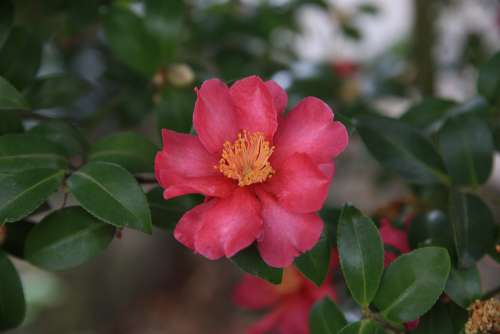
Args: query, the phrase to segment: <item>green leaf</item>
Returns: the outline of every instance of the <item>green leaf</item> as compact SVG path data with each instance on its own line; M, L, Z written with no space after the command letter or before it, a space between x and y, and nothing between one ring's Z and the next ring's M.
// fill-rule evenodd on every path
M324 297L324 298L315 303L310 313L309 318L309 322L311 334L338 334L339 332L347 323L343 314L334 302L328 297Z
M382 327L381 327L376 323L370 320L361 320L363 321L356 322L348 325L342 329L339 333L340 334L384 334L386 333Z
M454 184L466 186L477 186L483 184L488 178L491 173L493 165L493 157L494 151L492 135L488 126L483 120L472 114L468 113L449 118L439 133L439 145L445 164Z
M0 72L4 78L14 85L18 89L23 89L32 81L36 74L40 65L42 52L42 44L39 38L24 27L16 26L11 29L10 33L5 42L3 47L0 51Z
M115 228L100 221L79 207L68 207L52 213L46 217L31 230L26 241L25 252L26 259L35 265L45 269L57 271L70 269L80 265L90 260L99 254L108 247L114 236Z
M91 146L89 157L89 161L103 161L115 163L120 165L128 170L132 173L147 172L154 172L154 162L155 156L158 150L158 147L142 136L132 132L124 132L122 133L117 133L99 140L95 144Z
M67 156L73 156L83 154L86 148L87 143L85 138L79 129L70 124L63 121L55 120L41 122L31 129L30 129L29 133L42 137L43 137L54 144L58 146L64 151Z
M331 246L329 241L327 225L326 227L326 223L323 232L317 244L309 251L302 254L296 258L294 264L304 275L318 286L322 284L328 274L330 263Z
M450 259L448 253L444 248L432 247L423 247L401 256L391 263L384 273L380 287L374 301L375 306L380 310L382 315L390 321L399 322L408 322L416 319L429 310L439 297L443 291L447 280L450 269Z
M0 278L1 276L0 285L0 330L2 331L12 329L20 325L24 319L26 311L26 306L22 284L19 276L15 268L5 253L0 249Z
M10 110L0 110L0 117L1 120L0 125L0 135L11 133L19 133L25 131L21 120L16 111Z
M5 224L6 232L6 238L1 246L4 250L10 254L20 258L24 258L24 249L25 243L27 236L35 224L25 221L20 221L15 224Z
M157 120L158 128L161 129L166 128L180 132L190 132L192 125L192 112L196 96L192 91L192 89L177 89L172 88L164 90L159 103L154 110Z
M419 184L450 183L442 160L429 141L422 136L416 129L400 121L386 117L371 115L366 115L359 118L358 130L364 143L368 149L379 162L388 169L400 175L409 182Z
M90 89L90 84L74 75L66 74L55 74L49 76L37 78L33 84L29 88L26 92L26 97L34 109L38 109L68 106Z
M446 116L450 109L457 105L456 103L450 100L438 98L430 97L422 100L413 105L401 116L400 120L411 125L416 128L428 131L432 131L436 124L441 121Z
M452 320L449 313L445 305L438 302L432 309L421 318L418 327L411 334L455 334L458 332L454 331Z
M10 0L5 0L0 3L0 50L4 43L7 38L11 28L14 18L14 7Z
M75 197L85 209L98 218L110 224L120 227L127 227L149 233L151 233L152 229L151 216L146 198L141 188L133 176L123 168L116 164L101 162L90 162L72 175L67 182L70 190Z
M485 97L489 100L494 102L499 98L500 92L500 52L498 52L490 58L487 62L480 67L478 80L477 83L477 89L480 94Z
M493 216L487 205L477 196L470 194L464 194L457 191L452 191L450 198L450 219L457 258L461 267L470 267L486 253L490 247L494 245L496 234L496 229Z
M456 269L452 268L445 289L445 293L456 303L465 309L475 300L481 298L481 284L479 272L476 266L466 269Z
M337 232L337 244L342 272L352 296L360 305L367 306L374 298L380 283L383 270L384 252L382 241L379 235L377 228L370 218L363 215L359 210L352 206L346 205L341 214Z
M180 196L172 199L166 200L163 197L163 191L161 188L157 187L148 192L147 198L151 212L153 225L159 228L169 231L173 231L177 223L185 212L192 208L196 205L202 203L204 197L195 195L190 195Z
M13 86L6 80L0 76L0 110L28 110L29 106L23 97L14 86Z
M408 238L410 246L413 249L423 246L438 246L446 248L453 253L454 248L450 224L446 215L441 210L432 210L428 212L418 214L411 222L408 232Z
M104 18L104 29L108 43L116 58L129 66L133 69L149 77L157 70L162 61L161 54L158 50L160 46L157 40L154 39L146 29L143 19L138 16L128 9L122 6L116 5L110 7Z
M283 271L281 268L277 268L269 267L261 258L255 245L253 245L241 251L232 257L231 260L242 270L248 273L261 278L270 282L270 283L277 284L281 283Z
M54 192L59 188L64 176L64 171L51 169L32 169L4 177L0 179L0 224L7 222L14 222L22 219L30 214L34 211Z
M60 148L52 143L38 136L26 134L7 134L0 137L0 173L16 173L27 169L40 168L44 168L63 169L67 167L68 162Z

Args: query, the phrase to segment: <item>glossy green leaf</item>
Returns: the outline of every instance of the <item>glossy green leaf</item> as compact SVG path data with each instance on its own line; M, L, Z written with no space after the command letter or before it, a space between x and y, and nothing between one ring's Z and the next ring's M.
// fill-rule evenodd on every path
M489 248L494 245L496 234L496 229L493 216L487 205L478 197L474 195L461 193L457 191L452 191L450 198L450 213L449 213L456 253L460 266L465 267L470 267L487 252Z
M379 162L388 169L400 175L409 182L419 184L449 183L449 179L446 173L443 161L430 142L426 139L414 128L400 121L381 116L369 115L359 117L359 123L357 128L363 141L368 149Z
M418 327L411 334L455 334L458 332L454 331L452 320L448 311L447 307L443 304L438 302L432 309L421 318Z
M384 273L378 292L374 300L374 303L384 317L391 321L398 322L408 322L414 320L428 311L437 300L443 291L449 274L451 264L448 253L444 248L432 247L423 247L401 256L391 263Z
M142 136L132 132L115 133L98 141L90 148L89 157L89 161L103 161L115 163L120 165L128 170L132 173L147 172L154 172L154 162L155 156L158 150L158 147Z
M439 133L439 145L447 169L454 184L468 186L475 186L485 183L491 173L493 165L493 157L494 151L492 135L488 126L483 120L476 116L468 113L449 118Z
M328 297L324 297L324 298L315 303L315 304L311 310L309 317L309 322L310 330L311 334L338 334L341 329L347 324L347 322L342 312L332 300Z
M356 322L348 325L343 328L339 333L340 334L384 334L386 333L383 328L373 321L369 320L361 320L363 321Z
M261 258L255 245L253 245L241 251L232 257L231 260L242 270L248 273L261 278L270 282L270 283L277 284L281 283L283 272L283 270L279 268L274 268L267 265Z
M446 115L449 110L457 104L450 100L438 98L430 97L424 99L413 105L401 116L400 120L413 126L421 130L432 131L436 123L441 121Z
M59 188L64 176L64 171L51 169L32 169L4 177L0 179L0 224L7 222L14 222L22 219L30 214L34 211L54 192Z
M72 175L68 180L67 183L71 192L84 208L93 215L110 224L120 227L127 227L149 233L151 233L152 229L151 217L148 204L145 196L141 188L133 176L123 168L116 164L101 162L90 162Z
M319 241L311 250L304 253L295 259L295 265L304 275L318 286L322 284L326 277L330 268L331 245L329 241L328 232L326 225L325 227Z
M6 237L1 247L3 249L10 254L20 258L24 258L24 248L26 239L29 233L36 224L25 221L20 221L13 224L5 224L6 232Z
M167 200L164 199L163 194L163 189L159 188L154 188L147 194L147 198L151 212L153 225L164 230L173 231L176 225L184 213L203 201L203 197L195 195L186 195Z
M74 75L66 74L57 74L38 78L33 83L26 92L26 97L34 109L38 109L68 106L89 90L90 86L88 83Z
M481 298L481 284L479 272L476 266L473 266L467 269L456 269L452 268L445 289L445 293L456 303L465 309L475 300Z
M383 265L384 251L382 241L379 235L377 228L370 218L363 215L359 210L352 206L346 205L342 211L338 226L337 235L337 244L342 272L352 296L360 305L367 306L373 299L378 289L383 270Z
M14 18L14 6L10 0L5 0L0 3L0 50L4 43L7 38L11 28Z
M16 327L20 325L24 319L26 311L26 306L22 284L19 276L15 268L5 253L0 249L0 278L1 276L0 285L0 331L8 330Z
M85 138L78 128L66 122L57 120L42 121L30 130L29 133L42 137L58 146L64 151L67 156L73 156L83 154L86 148L87 143Z
M7 80L0 76L0 110L27 110L30 108L24 98L15 87L10 84Z
M10 82L15 87L20 90L25 88L34 78L40 65L42 50L42 44L39 38L25 27L15 26L11 30L3 47L0 51L0 72L4 78Z
M480 94L488 99L488 100L493 101L498 100L500 93L500 52L497 52L484 64L480 67L478 80L477 83L477 89Z
M100 221L79 207L68 207L52 213L46 217L31 230L26 241L25 250L25 258L35 265L45 269L57 271L70 269L82 264L90 260L99 254L108 247L114 236L115 228Z
M25 134L7 134L0 137L0 172L8 173L16 173L23 170L37 168L46 168L63 169L67 167L68 162L61 148L41 137L35 135Z
M414 249L423 246L438 246L446 248L450 251L454 250L451 226L447 217L441 210L432 210L431 211L418 214L411 222L408 232L408 240L411 248Z

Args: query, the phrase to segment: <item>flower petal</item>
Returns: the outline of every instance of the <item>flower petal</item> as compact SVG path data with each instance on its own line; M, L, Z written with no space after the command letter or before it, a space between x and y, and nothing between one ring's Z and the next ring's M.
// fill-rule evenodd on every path
M282 311L278 327L278 334L309 334L309 314L313 304L309 301L299 297L296 297L289 301L287 305L286 304L286 309Z
M214 167L219 161L216 157L207 152L196 136L179 133L165 129L162 131L164 148L163 150L157 153L155 161L155 174L158 182L165 190L164 195L166 199L190 193L200 193L207 196L222 197L229 195L236 186L236 184L225 177L217 171Z
M258 247L260 255L267 264L273 267L285 267L291 264L296 256L303 252L310 250L317 242L323 229L323 223L317 214L303 214L293 213L280 206L272 196L258 188L257 193L262 205L263 232L258 239Z
M262 132L268 140L271 140L277 128L277 112L274 106L272 97L263 81L258 76L252 76L236 81L230 88L230 94L236 107L236 112L238 117L239 127L250 132Z
M281 123L274 140L274 144L276 148L271 158L271 164L276 168L290 155L297 152L306 153L310 155L314 162L319 163L324 163L329 162L343 151L348 143L348 134L346 129L342 123L333 121L333 112L326 103L314 97L307 97L300 102L291 112L287 114L283 122Z
M210 259L217 259L223 256L230 257L234 255L239 251L247 247L256 240L257 236L261 233L262 225L262 220L260 216L261 205L255 196L246 188L237 188L228 198L218 199L214 206L207 210L201 218L201 225L195 236L195 251Z
M233 292L233 300L235 304L243 308L256 310L268 307L276 303L281 298L275 286L260 278L247 274L242 277L242 279L235 288Z
M331 178L324 174L322 170L314 163L311 160L307 154L301 153L297 153L288 157L277 171L270 181L264 184L265 189L273 193L281 206L293 212L302 213L314 212L320 210L327 197Z
M402 253L406 253L410 251L410 249L406 232L395 227L393 227L389 220L383 217L380 221L380 226L379 231L384 244L390 245L398 250Z
M246 334L267 334L279 327L279 323L281 319L282 314L285 309L279 308L272 311L261 319L256 323L247 329Z
M210 153L215 153L220 152L225 141L232 141L236 138L239 131L236 112L230 96L228 87L223 82L218 79L211 79L204 82L201 87L197 92L197 99L195 105L193 117L193 124L201 142Z
M174 235L175 239L185 246L193 250L194 250L194 242L195 236L201 225L201 218L207 210L215 204L216 200L210 200L210 201L200 204L191 209L184 214L179 221L176 226L174 231Z
M285 110L288 103L288 98L287 94L283 88L273 80L269 80L265 82L265 84L273 99L273 103L275 108L278 113L279 114L283 113Z

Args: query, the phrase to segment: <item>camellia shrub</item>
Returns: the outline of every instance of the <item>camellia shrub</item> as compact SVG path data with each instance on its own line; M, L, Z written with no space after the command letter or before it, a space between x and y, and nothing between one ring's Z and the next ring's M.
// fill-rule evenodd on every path
M51 272L69 271L99 256L125 229L172 236L195 255L214 260L225 258L244 273L231 289L234 306L247 312L261 311L260 318L248 326L247 333L310 334L392 333L445 334L500 334L500 303L496 297L498 289L483 291L477 264L484 256L499 261L499 229L492 209L479 192L492 173L494 156L500 150L500 53L496 53L480 65L475 97L462 103L430 96L417 101L399 118L388 117L370 107L366 97L343 101L336 86L330 91L319 74L316 82L298 79L287 91L273 75L287 67L271 54L292 51L273 49L269 31L283 26L295 29L289 17L306 1L291 1L274 14L272 5L264 5L245 17L238 17L237 2L200 5L190 1L21 1L1 0L0 5L0 330L10 330L24 323L27 307L18 264L24 262ZM357 138L387 174L408 186L410 195L372 213L363 212L348 202L334 209L326 201L329 193L335 198L336 163ZM347 81L361 66L350 63L331 65L334 85ZM244 43L261 38L267 52L251 52ZM359 38L356 28L343 21L344 32L351 38ZM367 5L359 9L362 16L377 12Z

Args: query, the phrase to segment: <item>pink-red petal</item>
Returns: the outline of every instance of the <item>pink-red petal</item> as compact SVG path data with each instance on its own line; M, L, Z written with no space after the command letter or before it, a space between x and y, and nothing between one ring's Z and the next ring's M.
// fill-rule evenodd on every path
M190 193L200 193L207 196L224 197L230 194L236 185L217 171L214 167L218 162L218 158L207 152L196 136L174 132L169 130L162 130L164 149L157 154L155 161L155 172L158 183L165 189L164 198L170 198Z
M278 113L279 114L283 113L285 110L288 103L288 96L284 89L278 84L273 80L269 80L265 82L265 84L271 95L273 99L273 103L275 108Z
M275 286L260 278L250 275L244 275L241 280L235 288L233 294L233 300L235 304L243 308L255 310L272 306L279 300L281 296L278 292L276 286Z
M293 213L278 204L278 202L269 194L259 189L257 191L262 207L263 230L258 240L258 246L259 252L263 260L269 265L273 267L285 267L291 264L296 256L303 252L310 250L318 241L323 228L323 223L317 214L310 213L306 214Z
M208 151L212 153L220 153L225 141L232 141L236 138L239 131L237 117L233 103L229 93L229 89L223 82L218 79L211 79L204 82L201 87L197 92L197 99L195 105L193 117L193 124L201 142Z
M182 216L180 220L177 224L174 231L174 235L175 239L185 246L195 251L195 236L201 225L201 218L207 210L213 206L216 202L216 200L211 200L204 203L198 205L188 211Z
M281 206L293 212L300 213L307 213L319 211L327 197L329 186L331 179L311 160L307 154L301 153L297 153L288 157L277 171L275 175L265 185L265 189L273 193Z
M333 113L327 104L315 97L307 97L300 102L291 112L287 114L283 122L280 122L280 126L273 141L276 148L271 159L271 164L275 167L279 167L284 160L292 154L297 152L306 153L317 163L325 163L329 162L343 151L348 143L348 134L346 129L342 123L333 121Z
M230 92L233 102L236 107L236 112L240 128L252 132L262 132L268 140L272 139L278 125L277 120L277 112L274 106L273 99L268 89L262 80L256 76L252 76L236 81L230 88Z
M380 226L379 231L382 239L384 243L393 247L397 249L402 253L406 253L410 251L410 249L406 232L397 228L393 226L388 219L384 218L380 220Z

